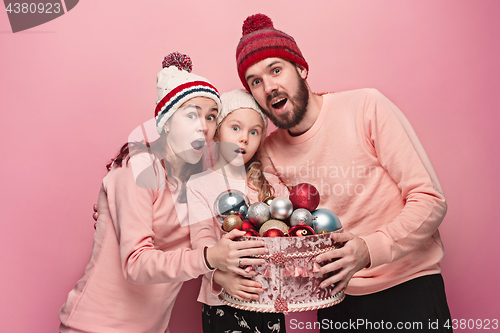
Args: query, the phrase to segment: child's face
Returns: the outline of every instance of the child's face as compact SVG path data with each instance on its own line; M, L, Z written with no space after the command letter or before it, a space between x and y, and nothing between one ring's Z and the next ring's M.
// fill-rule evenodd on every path
M207 142L212 141L215 133L216 125L216 117L218 112L217 105L212 99L205 97L195 97L185 102L172 116L166 123L165 128L167 132L167 142L175 155L186 163L195 164L201 159L203 150Z
M233 111L224 119L220 125L216 140L222 143L232 143L230 144L220 144L220 156L233 165L242 165L250 160L254 156L264 137L264 122L261 116L256 110L245 108Z

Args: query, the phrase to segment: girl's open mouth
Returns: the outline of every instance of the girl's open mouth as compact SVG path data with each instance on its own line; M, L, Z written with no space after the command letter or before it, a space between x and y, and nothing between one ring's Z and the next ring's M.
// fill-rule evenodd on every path
M239 148L234 151L238 154L246 154L246 150L243 148Z

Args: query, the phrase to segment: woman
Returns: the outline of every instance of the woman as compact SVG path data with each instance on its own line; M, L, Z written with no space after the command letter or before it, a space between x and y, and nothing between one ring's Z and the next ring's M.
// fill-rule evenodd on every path
M190 249L189 231L185 195L185 183L191 174L201 170L201 158L204 145L213 139L216 125L215 119L220 108L220 100L217 90L205 79L190 73L192 65L190 58L177 52L165 57L162 70L157 77L158 100L155 115L156 127L160 137L153 142L133 143L124 145L118 155L108 166L109 172L103 181L98 200L99 214L91 257L82 277L71 292L59 313L61 323L60 332L168 332L168 324L175 299L183 282L216 269L245 274L238 266L241 257L267 253L261 242L248 242L244 245L230 240L244 233L237 231L230 233L211 248ZM254 264L259 264L262 259L252 259Z

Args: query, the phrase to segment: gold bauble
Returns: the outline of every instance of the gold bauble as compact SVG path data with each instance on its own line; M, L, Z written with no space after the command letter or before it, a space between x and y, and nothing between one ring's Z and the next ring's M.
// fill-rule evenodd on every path
M263 224L259 230L259 233L262 237L267 230L272 229L277 229L283 232L284 236L288 234L288 227L284 222L277 220L269 220Z
M275 197L273 196L268 196L270 197L266 197L263 201L265 203L266 203L269 207L272 201Z
M242 224L242 221L240 217L236 215L230 215L226 217L223 222L223 227L224 231L229 232L232 230L237 228L241 228Z

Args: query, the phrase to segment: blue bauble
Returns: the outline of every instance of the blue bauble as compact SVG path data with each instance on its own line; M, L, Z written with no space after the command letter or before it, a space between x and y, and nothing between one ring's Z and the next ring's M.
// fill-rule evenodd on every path
M340 220L337 215L328 209L318 209L312 212L313 218L313 224L312 226L315 233L317 234L335 231L342 227Z
M213 207L216 218L222 225L224 219L230 215L236 215L244 217L246 216L248 207L249 205L249 201L245 194L240 191L231 189L232 190L225 191L219 194L214 203L214 207Z

